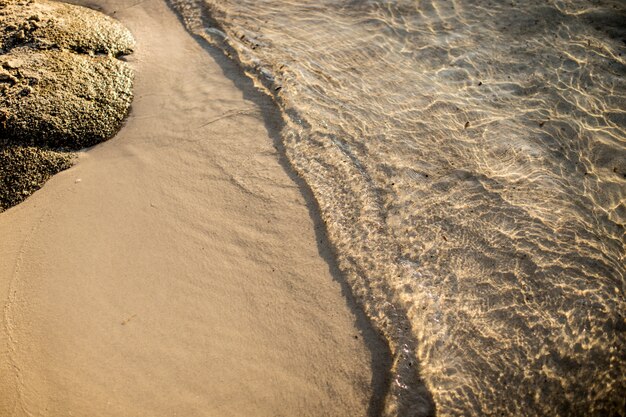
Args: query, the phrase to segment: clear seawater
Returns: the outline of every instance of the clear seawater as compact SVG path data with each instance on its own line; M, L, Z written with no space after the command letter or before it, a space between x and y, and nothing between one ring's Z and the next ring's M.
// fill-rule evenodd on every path
M190 31L225 51L274 99L285 117L282 139L289 162L313 191L342 271L372 323L388 341L394 357L391 382L384 404L385 415L442 415L605 416L622 415L626 409L626 233L626 2L619 0L527 0L523 1L437 0L169 0Z

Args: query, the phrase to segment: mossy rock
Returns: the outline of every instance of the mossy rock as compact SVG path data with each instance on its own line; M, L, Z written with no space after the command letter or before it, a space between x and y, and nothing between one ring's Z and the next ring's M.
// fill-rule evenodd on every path
M66 153L94 145L113 136L119 128L130 107L132 99L133 72L129 65L119 58L132 52L135 43L131 33L118 22L103 14L83 7L45 0L35 1L0 0L0 171L0 211L22 200L55 173L68 167L70 158ZM24 188L24 184L36 184L36 188ZM18 179L19 174L24 177L24 182ZM17 169L14 175L9 169Z

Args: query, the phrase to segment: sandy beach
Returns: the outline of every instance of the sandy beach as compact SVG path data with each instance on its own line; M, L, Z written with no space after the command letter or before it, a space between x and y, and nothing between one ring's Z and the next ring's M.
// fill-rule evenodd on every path
M0 416L526 416L621 416L626 408L626 137L626 4L619 0L411 1L251 0L0 0Z
M4 301L0 334L0 416L358 416L378 413L386 387L387 349L356 307L336 268L310 197L286 164L278 141L282 119L269 98L262 96L233 63L188 34L164 1L93 0L72 2L95 8L122 21L137 40L135 53L125 58L136 71L134 103L123 128L112 140L80 153L76 166L55 176L28 200L0 215L0 298Z

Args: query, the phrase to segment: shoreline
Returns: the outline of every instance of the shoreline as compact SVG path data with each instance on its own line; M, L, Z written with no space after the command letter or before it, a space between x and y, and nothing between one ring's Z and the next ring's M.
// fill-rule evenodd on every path
M127 59L136 70L135 101L122 129L113 139L81 154L77 165L55 176L34 197L0 215L0 254L5 261L0 267L0 295L5 301L0 370L15 377L3 382L0 410L47 415L170 415L174 409L185 415L245 415L252 409L255 415L376 415L382 406L389 363L387 348L367 323L338 272L311 197L297 177L288 170L283 152L274 148L279 142L280 118L272 100L262 95L231 61L191 37L164 1L153 1L122 7L123 1L73 2L101 10L121 20L137 37L137 51Z

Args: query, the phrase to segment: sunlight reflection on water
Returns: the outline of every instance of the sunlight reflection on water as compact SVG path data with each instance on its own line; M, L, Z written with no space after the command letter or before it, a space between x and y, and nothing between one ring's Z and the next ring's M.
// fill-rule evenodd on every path
M386 403L387 414L427 414L431 406L420 386L423 379L440 415L612 415L626 409L626 325L625 321L626 121L626 8L622 1L515 1L439 0L417 1L251 0L231 1L171 0L191 30L231 53L283 109L287 123L283 136L288 158L314 192L342 269L373 322L388 339L395 356L394 379Z

